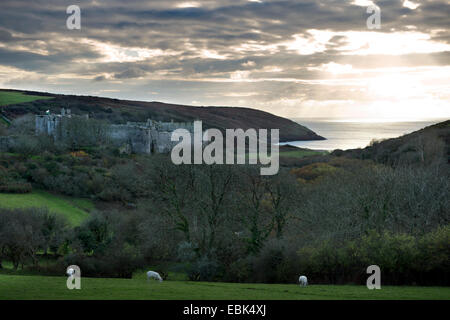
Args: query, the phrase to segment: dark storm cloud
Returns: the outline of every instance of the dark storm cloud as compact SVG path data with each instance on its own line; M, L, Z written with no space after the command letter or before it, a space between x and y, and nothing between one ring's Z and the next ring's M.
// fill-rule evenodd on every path
M5 30L1 30L0 28L0 42L9 42L13 40L13 36L12 35L9 31Z
M119 79L127 79L138 78L144 76L146 72L141 69L135 68L131 68L124 71L123 72L117 73L114 76L114 78Z
M98 82L106 80L106 77L104 75L100 75L98 76L97 76L92 80L97 81L98 81Z

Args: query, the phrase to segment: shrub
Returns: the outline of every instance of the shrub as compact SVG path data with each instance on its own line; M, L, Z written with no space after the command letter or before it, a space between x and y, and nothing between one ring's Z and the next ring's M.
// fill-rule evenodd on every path
M251 277L252 280L257 282L272 283L294 283L299 274L299 258L296 252L286 241L280 240L271 240L262 249L260 253L252 258L252 268L253 274Z
M370 231L369 235L363 237L360 241L358 248L359 259L364 266L377 265L382 269L384 281L396 284L404 283L413 278L413 269L414 263L418 258L418 251L416 243L416 239L412 236L404 234L394 234L386 232L381 234Z
M219 267L218 263L214 260L206 256L202 256L197 260L189 266L188 273L187 273L189 280L194 281L212 281L217 279L219 275Z
M224 275L223 280L229 282L249 282L252 277L253 272L252 263L249 258L242 258L235 261L229 265L229 267L224 270Z
M450 265L450 225L440 227L436 230L423 236L418 243L419 258L415 264L415 269L418 275L417 279L417 283L421 285L430 285L434 284L445 285L450 285L450 279L449 275Z
M18 182L12 181L4 185L0 184L0 193L20 193L18 194L25 193L29 193L32 191L32 187L30 183L22 182Z
M317 283L345 283L349 282L363 284L367 278L366 269L369 265L378 265L382 273L382 283L387 284L399 285L412 284L445 285L449 283L448 271L450 267L450 226L445 226L438 229L421 237L416 237L405 234L394 234L389 232L379 233L372 231L358 240L346 242L339 244L326 241L298 249L299 265L298 271L307 275Z
M335 167L330 165L326 163L312 163L314 164L307 165L301 168L292 169L291 172L293 174L299 179L312 182L321 177L333 173L337 170Z
M41 151L39 145L38 139L36 137L32 136L18 136L14 141L10 149L10 151L14 153L18 153L27 156L37 154Z

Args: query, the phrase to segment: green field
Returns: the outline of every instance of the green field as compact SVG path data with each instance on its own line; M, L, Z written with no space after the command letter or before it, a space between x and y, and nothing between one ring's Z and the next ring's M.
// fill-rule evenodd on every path
M326 152L321 151L307 150L303 150L299 149L301 150L287 151L278 153L280 157L289 157L302 158L307 156L311 156L320 155L326 154Z
M72 225L79 225L83 220L89 216L89 211L93 209L94 207L93 203L89 200L55 195L42 191L33 191L32 193L26 194L6 194L0 193L0 207L7 208L14 208L47 207L53 213L64 215Z
M0 91L0 106L8 105L11 104L15 104L34 101L37 100L48 99L52 99L52 97L42 96L27 95L22 93L23 92L7 91Z
M304 149L297 149L299 150L280 151L279 154L280 157L299 158L299 159L305 157L310 156L323 155L328 153L325 151L320 151ZM248 162L250 158L251 159L258 159L259 155L258 153L252 153L247 153L246 156L245 161Z
M115 279L81 278L81 290L68 290L66 286L66 277L22 276L0 275L0 299L125 299L139 300L143 299L160 300L206 300L210 299L227 300L235 300L239 299L246 300L290 300L305 299L310 300L323 299L327 300L340 299L362 299L366 300L387 299L397 300L408 299L450 299L450 288L442 287L402 287L386 286L378 290L369 290L364 286L313 285L303 288L293 284L289 285L283 284L242 284L182 281L165 281L161 283L154 281L147 281L143 278L135 279Z

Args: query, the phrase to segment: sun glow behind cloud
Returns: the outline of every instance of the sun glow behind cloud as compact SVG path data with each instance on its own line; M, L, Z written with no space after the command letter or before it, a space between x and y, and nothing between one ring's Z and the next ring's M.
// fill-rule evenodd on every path
M302 35L294 35L294 40L289 42L281 43L289 50L295 50L299 54L306 55L323 52L327 49L327 45L333 37L344 37L346 44L336 49L347 55L361 55L378 54L401 55L412 53L429 53L446 51L450 51L450 44L437 42L430 39L430 35L416 31L387 33L370 31L357 31L335 32L328 30L320 30L312 29L307 31L308 36Z
M358 78L341 78L341 85L349 84L348 94L349 100L332 100L318 101L310 100L303 102L307 107L305 111L299 112L299 116L320 117L324 115L320 110L326 109L329 117L337 116L349 119L372 119L379 121L416 120L420 119L449 117L450 85L448 81L448 74L450 74L450 67L400 68L360 69L352 69L336 64L323 65L323 71L330 72L334 75L354 74Z
M183 2L176 5L176 8L182 8L180 9L187 8L194 8L201 7L201 4L198 2L193 1L191 2Z
M169 50L153 49L134 47L124 47L94 40L88 39L83 39L79 42L91 46L95 50L99 52L103 57L99 60L104 63L111 62L133 62L144 61L155 57L173 55L177 53Z
M406 0L403 2L403 6L408 8L412 10L414 10L420 6L420 3L415 3L411 1L407 0Z

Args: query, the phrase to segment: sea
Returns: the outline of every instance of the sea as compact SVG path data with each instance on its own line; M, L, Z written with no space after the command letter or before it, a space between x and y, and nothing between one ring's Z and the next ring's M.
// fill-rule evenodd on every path
M319 135L327 139L320 141L292 141L279 144L284 145L288 144L294 146L316 150L330 150L340 149L344 150L358 148L363 148L369 145L372 140L378 140L398 137L440 122L447 120L446 118L415 121L385 121L377 120L373 121L361 120L331 119L323 118L309 118L305 119L291 119L294 121L312 130Z

